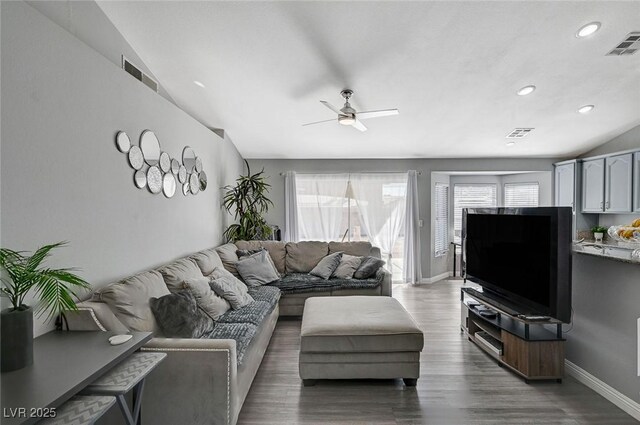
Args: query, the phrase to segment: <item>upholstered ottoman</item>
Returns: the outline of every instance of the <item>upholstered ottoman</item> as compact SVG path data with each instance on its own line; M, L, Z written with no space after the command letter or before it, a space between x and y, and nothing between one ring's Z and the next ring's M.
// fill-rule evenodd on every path
M299 372L305 386L314 385L317 379L384 379L403 378L406 385L415 387L420 371L420 354L424 343L423 334L412 317L396 299L389 297L355 296L309 298L305 301L301 330L301 344L299 360Z

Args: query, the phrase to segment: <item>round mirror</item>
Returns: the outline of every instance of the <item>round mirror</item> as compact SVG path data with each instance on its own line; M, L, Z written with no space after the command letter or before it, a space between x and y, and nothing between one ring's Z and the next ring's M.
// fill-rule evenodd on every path
M202 170L202 160L198 157L197 156L195 164L195 168L196 172L200 173Z
M147 182L146 173L142 170L137 170L134 174L134 179L135 185L136 187L141 189L145 187Z
M153 166L158 164L161 152L159 142L156 136L153 132L149 130L145 130L142 134L140 140L140 147L144 156L145 161L148 165Z
M165 173L169 172L171 167L171 159L169 155L165 152L160 153L159 161L160 169Z
M207 185L207 177L205 172L203 171L199 173L199 178L200 190L203 191L206 189Z
M189 177L189 184L190 192L193 194L197 194L199 190L200 186L199 185L199 181L198 174L196 173L192 173Z
M144 160L143 155L141 150L138 146L134 145L129 148L128 156L129 162L132 168L136 170L140 170L144 164Z
M131 143L130 139L127 134L123 131L119 131L116 136L116 144L119 151L123 153L128 153L131 147Z
M191 147L187 146L183 149L182 158L182 162L185 167L186 167L186 171L189 173L193 172L193 170L196 165L196 158L194 150Z
M147 185L151 193L155 194L159 193L162 189L163 183L163 179L162 174L160 170L157 166L150 166L147 172Z
M180 162L176 159L172 159L171 162L171 170L173 174L178 174L180 167Z
M175 193L176 189L176 182L175 178L173 174L168 173L164 175L163 180L163 192L166 197L169 198L173 197Z
M182 186L182 191L185 196L189 195L190 191L189 190L189 185L188 183L184 183Z
M179 167L178 176L178 181L183 184L186 183L187 183L187 171L184 165L180 165Z

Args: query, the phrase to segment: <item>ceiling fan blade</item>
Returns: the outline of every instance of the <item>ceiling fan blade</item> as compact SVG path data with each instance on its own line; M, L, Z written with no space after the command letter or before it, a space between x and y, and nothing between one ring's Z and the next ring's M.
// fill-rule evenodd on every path
M367 130L367 129L362 123L362 122L357 119L356 119L352 126L362 132L368 131Z
M333 121L336 121L336 118L334 118L332 119L325 120L314 122L308 123L301 125L303 126L307 126L322 123Z
M339 109L329 103L325 101L321 100L320 102L325 105L325 106L333 111L338 114L343 114Z
M398 109L389 109L385 110L369 111L361 112L357 113L358 120L359 119L366 119L380 117L395 115L398 115L399 113Z

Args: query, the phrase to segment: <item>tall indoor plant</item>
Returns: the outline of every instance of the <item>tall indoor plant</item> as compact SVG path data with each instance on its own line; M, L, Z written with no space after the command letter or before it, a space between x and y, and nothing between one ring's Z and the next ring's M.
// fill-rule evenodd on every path
M0 262L2 286L0 290L0 295L9 299L11 306L0 313L1 331L1 371L5 372L19 369L33 363L33 308L25 304L25 297L33 288L39 300L35 310L39 316L45 315L47 321L59 315L65 310L77 310L72 288L89 288L89 284L84 280L73 273L73 269L65 268L58 269L46 267L42 264L50 255L51 251L66 244L65 242L54 243L37 249L30 257L24 253L0 247Z
M247 175L241 175L233 186L228 185L223 188L225 192L223 200L223 205L228 212L233 214L238 223L230 225L224 232L224 237L227 242L234 242L238 240L262 240L268 238L271 234L271 228L266 222L264 215L273 204L267 196L270 186L265 180L269 177L264 176L264 169L257 173L252 174L248 163L245 159L247 170Z

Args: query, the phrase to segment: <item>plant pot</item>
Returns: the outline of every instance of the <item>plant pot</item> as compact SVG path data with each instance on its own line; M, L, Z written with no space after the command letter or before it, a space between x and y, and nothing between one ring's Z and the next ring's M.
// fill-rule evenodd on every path
M605 233L600 232L597 232L593 233L595 241L598 242L602 242L604 234Z
M0 329L1 333L0 348L0 368L2 372L7 372L17 370L33 364L33 310L29 308L25 310L20 310L4 309L0 314Z

